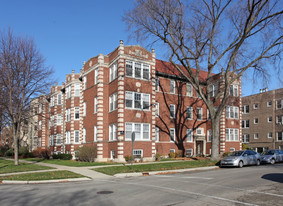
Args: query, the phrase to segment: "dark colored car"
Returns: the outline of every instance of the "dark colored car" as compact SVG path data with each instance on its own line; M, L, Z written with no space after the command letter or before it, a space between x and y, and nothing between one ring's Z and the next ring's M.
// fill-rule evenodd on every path
M261 153L261 161L262 163L266 163L275 164L277 162L283 162L283 151L278 149L274 150L267 150Z
M260 161L261 159L260 154L252 150L243 150L239 151L235 151L231 153L227 156L222 159L220 163L221 168L222 167L227 166L237 166L241 168L242 167L245 165L260 165Z

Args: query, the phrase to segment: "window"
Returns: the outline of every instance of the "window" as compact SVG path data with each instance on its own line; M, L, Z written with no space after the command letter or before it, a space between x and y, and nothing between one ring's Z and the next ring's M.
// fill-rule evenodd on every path
M87 129L83 128L83 138L82 142L85 143L86 143L86 130Z
M238 85L231 85L230 88L229 95L232 96L238 97L239 95L238 89Z
M250 139L250 138L249 134L243 134L242 137L242 143L249 143Z
M50 125L53 126L54 126L54 115L52 115L51 118Z
M268 117L267 121L268 123L272 122L272 117Z
M226 129L226 141L239 141L239 129L235 129L230 128Z
M97 67L94 71L94 84L97 84L98 82L98 69Z
M272 134L274 133L270 132L267 134L268 139L269 138L272 138L273 135Z
M234 152L235 150L234 146L233 148L232 146L230 149L230 152Z
M212 138L212 130L207 130L207 141L210 142L211 142Z
M68 108L66 112L66 119L67 123L69 121L71 121L71 108Z
M171 128L170 131L170 141L173 141L171 142L175 141L175 128Z
M242 128L249 128L249 120L242 120Z
M67 100L69 98L71 98L71 86L67 86L69 87L66 87L66 96Z
M62 96L63 95L59 94L57 96L57 104L60 105L62 104Z
M111 112L117 109L117 93L113 93L115 94L110 95L109 100L109 112Z
M187 142L193 142L193 130L191 129L187 129Z
M254 120L254 124L258 124L258 118L255 118Z
M257 133L254 134L254 139L258 139L259 138L259 134Z
M55 106L55 96L51 96L51 105L52 107Z
M189 106L188 106L186 111L187 119L193 120L191 119L193 119L193 108Z
M110 125L109 126L109 141L113 141L117 140L117 125L116 124L112 124Z
M94 113L97 113L98 109L98 97L95 97L94 100Z
M157 76L155 79L155 90L158 91L159 91L159 78Z
M87 88L87 76L84 76L83 78L84 90Z
M50 138L50 146L53 146L54 144L54 135L51 135Z
M238 107L230 106L226 106L226 118L237 119L239 118L239 109Z
M254 109L258 109L258 103L255 103L253 106Z
M135 149L134 148L133 153L134 158L142 158L143 156L143 150L141 149Z
M283 132L278 132L277 135L277 141L282 141L283 139L282 140Z
M155 129L155 141L158 142L159 142L159 128L157 126Z
M150 129L150 125L145 123L126 123L125 127L126 133L125 139L127 140L131 140L132 134L134 131L135 133L135 140L148 140L150 139L150 135L149 133Z
M170 80L170 93L175 94L175 81L174 80Z
M79 113L80 111L79 110L80 108L79 107L75 107L74 119L77 120L79 120L80 114Z
M242 107L242 111L244 114L248 114L249 112L249 105L245 105Z
M156 102L155 107L155 115L158 116L159 116L159 104L160 103Z
M197 108L197 120L202 120L203 118L203 113L202 108Z
M38 109L38 113L41 113L42 111L42 104L40 102Z
M186 156L190 157L193 156L193 149L186 149Z
M192 85L187 83L186 86L186 96L192 97L193 95L193 89Z
M283 100L277 100L276 103L276 108L278 109L282 109L283 107Z
M209 92L211 97L217 96L216 95L218 92L218 85L214 84L212 85L210 85L209 88Z
M271 107L272 105L272 101L268 101L267 103L267 107Z
M79 143L79 130L75 130L74 133L74 143L77 144Z
M94 140L96 143L98 135L97 126L94 126Z
M146 64L140 63L138 62L126 61L126 76L128 77L132 77L140 79L149 80L150 78L150 66Z
M56 137L56 145L61 145L61 134L57 134Z
M170 118L175 118L175 105L172 105L171 103L170 108Z
M77 97L80 96L80 84L78 83L77 82L74 86L75 93L73 94Z
M282 122L283 116L277 116L276 119L276 124L280 124L278 125L282 124Z
M117 62L116 62L110 67L109 82L110 82L117 78L118 74L117 66Z
M126 91L125 100L126 104L126 108L137 109L150 110L150 96L149 94L133 92Z
M86 102L83 102L83 116L86 116Z
M38 123L38 130L42 130L42 122L41 119Z

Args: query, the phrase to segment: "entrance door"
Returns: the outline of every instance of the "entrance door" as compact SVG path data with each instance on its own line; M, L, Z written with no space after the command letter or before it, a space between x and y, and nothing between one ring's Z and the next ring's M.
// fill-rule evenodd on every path
M203 141L196 141L196 156L200 156L203 155Z

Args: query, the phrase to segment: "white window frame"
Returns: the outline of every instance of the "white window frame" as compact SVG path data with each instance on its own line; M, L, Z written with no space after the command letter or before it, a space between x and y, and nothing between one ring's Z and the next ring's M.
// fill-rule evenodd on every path
M74 95L75 97L79 97L80 95L80 83L75 83L74 86Z
M193 156L193 149L192 148L188 148L187 150L186 148L186 156L190 156L189 157Z
M271 107L272 105L272 101L268 101L267 103L267 107ZM271 103L271 104L270 105L270 103Z
M176 84L175 80L170 80L170 92L171 94L175 94L176 90L175 92L176 88Z
M226 118L235 119L239 119L239 107L231 106L226 106Z
M74 110L74 120L79 120L80 118L80 108L79 107L75 107ZM78 118L77 116L78 114Z
M170 112L169 110L170 114L170 118L175 119L176 118L176 114L175 107L177 107L173 104L170 104L170 108L169 106Z
M234 84L233 83L230 87L229 94L231 96L238 97L239 95L239 86Z
M255 109L255 110L259 108L259 107L258 103L254 103L253 105L253 109Z
M83 128L83 138L82 143L86 143L86 128Z
M283 99L281 100L276 100L276 109L282 109L283 107Z
M250 128L250 125L249 120L242 120L242 128L246 128ZM247 127L247 123L248 121L248 125ZM243 126L244 123L244 127Z
M126 62L126 71L125 73L126 77L130 77L132 78L146 80L150 80L151 73L150 69L150 65L149 64L145 64L140 62L136 62L128 60ZM136 76L138 75L137 71L138 69L136 68L141 68L139 69L140 73L140 76ZM148 70L148 78L145 77L146 72L144 71ZM131 75L130 75L126 72L131 71ZM140 65L140 67L136 67L139 65ZM130 66L131 68L129 71ZM129 67L127 66L130 65Z
M72 85L66 87L66 99L72 98L71 97L71 86Z
M254 124L258 124L258 120L259 122L258 118L254 118Z
M94 99L94 113L97 113L98 107L98 99L97 95Z
M125 140L127 141L131 141L132 133L135 132L136 132L135 139L137 141L150 141L151 137L150 136L150 128L151 128L149 123L142 123L126 122L125 125ZM143 130L145 130L144 127L148 127L148 137L145 137L144 135L146 131ZM138 127L140 128L139 135L138 137L137 133L137 131L136 133ZM130 126L131 130L129 130L129 128ZM145 126L146 125L148 126Z
M118 107L117 102L117 93L115 93L109 96L109 112L111 112L115 110L117 110L117 105Z
M98 82L98 69L97 67L94 71L94 84L96 85Z
M258 133L254 133L254 139L258 139L259 138L259 134Z
M42 130L42 122L41 119L38 123L38 130Z
M213 84L209 86L209 91L211 95L211 97L215 97L218 92L218 82L217 84Z
M52 133L50 136L50 146L54 146L54 135Z
M159 116L159 103L157 101L155 104L155 116Z
M60 125L62 124L62 115L61 114L57 114L57 123L55 124Z
M203 120L203 108L199 107L197 107L197 120ZM199 118L199 114L200 116L202 118Z
M74 133L74 139L73 140L74 144L79 144L80 142L80 131L79 130L75 130Z
M243 134L242 137L242 143L249 143L250 141L250 135L248 134Z
M175 128L170 128L170 142L174 142L176 137L175 132ZM173 134L173 139L172 137Z
M267 120L268 123L271 123L272 121L272 117L268 117Z
M187 106L186 113L186 118L190 120L193 120L193 107L189 106Z
M191 84L189 83L187 83L186 86L186 96L192 97L193 95L193 88Z
M207 131L207 142L211 142L212 140L212 131L213 130L209 129Z
M62 103L62 94L58 94L57 97L57 105L61 105Z
M117 66L118 66L117 62L113 63L110 67L109 72L109 82L111 82L117 78L118 76L118 70Z
M133 156L141 156L136 158L142 158L143 156L143 150L141 149L134 149L133 152Z
M187 137L187 142L191 142L192 144L193 140L193 130L191 129L187 129L187 134L186 132L187 136L186 139Z
M150 98L150 94L146 93L141 93L130 91L126 91L125 94L125 108L128 109L141 110L146 111L150 111L150 102L151 102ZM127 106L127 102L131 103L131 107L129 106ZM141 102L139 103L140 107L135 106L137 105L139 105L135 103ZM138 96L136 96L138 95L141 97L137 99ZM147 97L148 101L145 100Z
M94 127L94 142L97 142L98 134L98 130L96 124Z
M157 127L155 127L155 141L158 142L159 142L159 135L160 129Z
M86 116L86 102L83 102L83 116Z
M159 77L156 77L155 80L155 90L158 91L159 91L159 86L160 82L159 81Z
M231 128L226 128L226 134L225 132L226 137L226 141L229 142L239 141L239 129Z
M273 137L273 133L272 132L268 132L267 134L267 138L272 138Z
M55 95L51 96L51 107L55 106L55 96L53 96Z
M250 110L249 107L249 105L243 105L242 110L243 114L248 114Z
M86 90L87 88L87 76L84 76L83 79L83 89Z
M116 123L114 124L110 124L109 127L109 141L116 141L117 139L117 124Z
M66 111L66 122L72 121L71 120L71 108L68 108Z
M283 132L281 131L282 132L278 132L276 133L277 137L277 141L283 141ZM279 139L279 138L279 133L281 137L281 139Z
M56 137L56 143L54 144L58 145L61 145L61 134L57 134Z

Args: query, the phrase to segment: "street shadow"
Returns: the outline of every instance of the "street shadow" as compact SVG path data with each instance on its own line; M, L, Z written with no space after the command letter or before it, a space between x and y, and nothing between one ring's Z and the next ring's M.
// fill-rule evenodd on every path
M261 178L272 181L276 182L283 183L283 173L269 173L271 174L266 174L261 177Z

